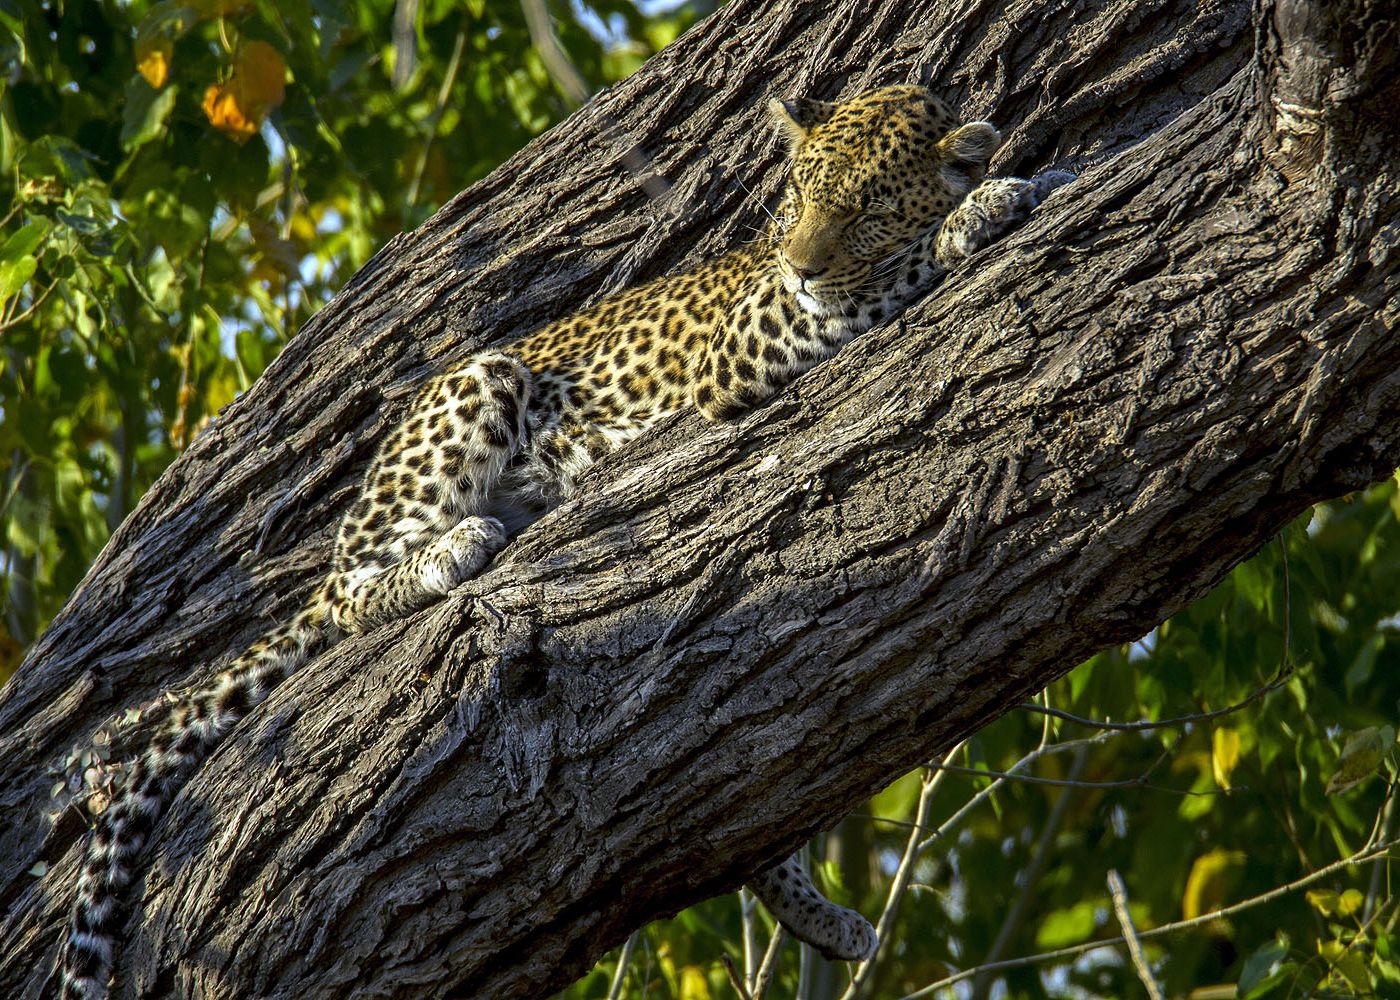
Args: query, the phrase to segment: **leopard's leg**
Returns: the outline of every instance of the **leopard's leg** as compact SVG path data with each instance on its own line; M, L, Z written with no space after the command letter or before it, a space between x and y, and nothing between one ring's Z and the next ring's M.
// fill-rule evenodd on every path
M873 957L879 943L874 928L861 914L832 902L821 894L796 858L790 858L748 880L747 886L764 904L782 926L800 940L812 946L828 959L863 960Z
M345 575L338 594L339 600L333 613L340 626L353 634L409 615L436 602L461 583L477 574L508 541L504 527L497 518L469 515L403 561L369 576Z
M995 178L984 182L967 195L957 208L938 226L924 233L905 253L889 291L873 319L878 322L897 314L924 295L952 269L968 257L999 239L1024 222L1030 213L1052 191L1073 179L1075 175L1062 171L1048 171L1029 180L1017 178Z
M937 232L934 243L934 257L943 268L950 269L1024 223L1031 211L1055 189L1074 179L1074 175L1064 171L1048 171L1030 180L1011 177L987 179L971 192L945 220Z
M574 495L579 477L598 460L643 431L649 422L593 413L585 419L573 414L538 412L529 443L501 479L490 509L509 524L524 526Z
M705 418L715 421L731 419L760 404L811 367L834 354L848 338L844 329L827 330L822 322L806 312L791 307L792 298L778 273L758 275L733 302L708 336L693 394L694 403Z
M531 384L529 369L512 356L495 352L478 355L427 384L402 422L387 438L341 526L332 573L297 616L252 645L210 685L185 698L129 770L116 798L99 818L86 853L63 956L61 994L64 1000L89 1000L106 995L122 894L136 875L135 860L169 802L212 748L286 677L338 635L326 620L352 633L422 608L480 569L507 539L499 521L478 515L506 463L518 451Z
M360 495L342 522L334 559L332 616L339 627L352 634L410 614L434 602L480 570L508 539L503 524L485 513L502 472L519 450L526 435L526 412L532 389L532 373L519 359L501 352L482 352L426 384L403 421L386 440L363 484Z

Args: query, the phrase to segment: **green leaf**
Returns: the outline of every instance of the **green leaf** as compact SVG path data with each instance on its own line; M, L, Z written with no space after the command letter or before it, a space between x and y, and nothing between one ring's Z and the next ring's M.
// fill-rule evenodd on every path
M37 140L24 149L20 157L20 173L28 178L55 177L69 185L75 185L92 175L89 166L89 155L70 138L58 135L48 135Z
M1340 974L1353 989L1364 995L1371 993L1372 986L1370 976L1364 958L1360 952L1340 940L1319 942L1318 949L1319 953L1329 964L1334 974Z
M1346 743L1337 762L1336 769L1325 788L1328 795L1335 795L1354 787L1372 775L1381 764L1385 749L1378 727L1371 726L1357 731Z
M1247 958L1244 963L1238 983L1238 995L1243 1000L1261 996L1281 979L1279 967L1288 952L1288 942L1276 939L1263 945Z
M18 293L34 274L37 268L37 260L32 257L25 257L16 261L0 263L0 300L6 300Z
M136 37L139 44L156 38L177 39L199 20L198 10L183 0L163 0L151 7L138 25Z
M1393 987L1400 984L1400 967L1387 958L1378 957L1372 960L1372 972L1383 982ZM1393 989L1384 995L1390 996L1394 995Z
M165 120L174 106L178 89L175 85L168 85L157 91L141 76L136 75L129 80L125 89L125 107L120 138L123 146L129 150L134 149L152 140L161 133Z
M34 220L17 229L0 247L0 263L8 263L16 261L23 257L31 256L43 241L49 230L49 224L42 220Z
M79 234L85 236L91 236L99 234L102 229L102 223L94 217L89 215L81 215L60 210L56 214L59 220Z
M1352 888L1344 891L1340 896L1338 902L1338 915L1344 917L1350 916L1358 912L1363 907L1365 896L1359 890Z
M1385 646L1385 636L1376 631L1366 639L1347 670L1343 680L1348 696L1371 681L1378 655Z
M1364 902L1364 895L1357 889L1349 889L1340 894L1331 890L1309 890L1305 895L1308 902L1324 916L1333 917L1348 917L1360 910Z
M871 799L870 806L874 815L891 818L901 818L911 812L918 800L921 789L921 775L917 772L910 772L888 786Z
M1088 940L1095 931L1099 906L1096 901L1084 900L1071 907L1053 911L1041 922L1036 934L1036 946L1044 951L1084 942Z

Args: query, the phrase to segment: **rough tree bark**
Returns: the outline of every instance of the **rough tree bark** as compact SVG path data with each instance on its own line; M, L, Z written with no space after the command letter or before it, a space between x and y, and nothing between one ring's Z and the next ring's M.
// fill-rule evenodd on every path
M1019 234L978 258L899 322L864 337L750 418L719 428L684 414L596 469L580 497L521 536L486 574L429 611L341 646L282 687L205 767L161 824L120 955L116 997L543 997L569 981L636 925L737 884L887 781L1040 688L1098 647L1136 637L1202 592L1309 504L1384 477L1400 462L1400 386L1396 30L1395 0L1266 3L1254 24L1247 3L1152 0L1117 3L738 0L376 257L150 491L0 699L0 996L39 995L73 886L77 820L45 833L43 769L114 713L210 669L296 605L326 558L329 532L378 436L426 372L484 341L514 335L599 293L740 240L759 214L739 180L768 195L779 182L780 146L760 122L769 91L830 96L893 80L928 79L973 115L1008 125L1002 172L1090 164ZM657 203L619 165L634 145L674 187Z

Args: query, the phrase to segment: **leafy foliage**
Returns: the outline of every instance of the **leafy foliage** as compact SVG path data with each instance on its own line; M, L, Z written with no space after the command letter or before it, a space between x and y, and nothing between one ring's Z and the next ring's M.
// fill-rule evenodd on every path
M4 562L0 680L76 584L110 533L206 418L252 382L284 342L386 238L416 223L566 112L516 3L421 1L413 24L398 23L390 0L197 0L54 2L0 1L0 54L11 67L0 101L0 555ZM965 770L928 769L901 778L814 847L819 879L836 899L878 915L913 833L909 885L862 996L904 996L978 964L1117 937L1105 875L1121 871L1152 970L1171 996L1400 996L1399 908L1385 858L1349 868L1218 918L1213 911L1260 896L1397 833L1393 804L1399 676L1400 500L1389 483L1315 511L1202 599L1135 645L1103 651L1044 692L1041 703L1087 720L1190 720L1125 732L1023 709L972 737L951 761ZM574 1000L609 996L688 1000L735 995L721 957L744 972L746 931L755 964L772 928L764 913L726 897L639 931L625 960L616 952L563 995ZM590 86L623 77L712 3L693 2L664 15L624 1L552 5L559 40ZM1117 947L972 975L939 995L1023 998L1138 996L1135 972ZM847 973L787 944L768 995L818 1000L846 995ZM1198 924L1153 937L1153 929L1195 918Z
M947 770L927 816L916 816L925 771L900 778L817 848L839 862L845 882L833 894L872 917L880 912L915 821L917 840L933 840L919 856L895 923L861 997L902 997L988 961L1011 959L1120 936L1105 878L1115 868L1126 882L1132 920L1165 995L1183 997L1400 996L1400 904L1385 855L1215 919L1215 910L1253 899L1398 834L1393 794L1397 773L1396 717L1400 706L1400 497L1393 481L1342 501L1321 505L1197 602L1138 643L1101 652L1045 691L1038 702L1088 720L1192 720L1153 728L1117 732L1028 710L1013 712L970 738L955 758L959 766L1004 773L1031 756L1020 780ZM740 963L741 917L734 901L720 899L642 932L647 951L630 959L625 998L734 996L716 959L724 953ZM1089 948L1079 955L975 975L927 995L1107 998L1144 995L1122 947ZM790 945L770 997L846 998L849 975L805 971ZM606 995L615 955L565 995L577 999ZM686 991L673 970L690 966L705 974L711 992ZM1153 928L1200 917L1198 925L1151 937Z

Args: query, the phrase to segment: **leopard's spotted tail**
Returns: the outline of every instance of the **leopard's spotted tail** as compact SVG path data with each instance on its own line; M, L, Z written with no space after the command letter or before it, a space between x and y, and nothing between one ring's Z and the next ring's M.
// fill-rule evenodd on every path
M325 591L319 589L301 612L253 644L206 687L183 698L143 753L130 764L123 785L97 820L84 855L61 964L62 1000L101 1000L106 996L117 933L121 923L121 900L135 873L135 861L162 813L192 773L230 729L294 671L334 641Z
M746 882L746 887L756 895L783 926L798 939L817 949L825 957L832 960L864 961L873 957L878 947L876 931L861 914L836 904L821 894L796 858L789 858L780 864L757 874Z

